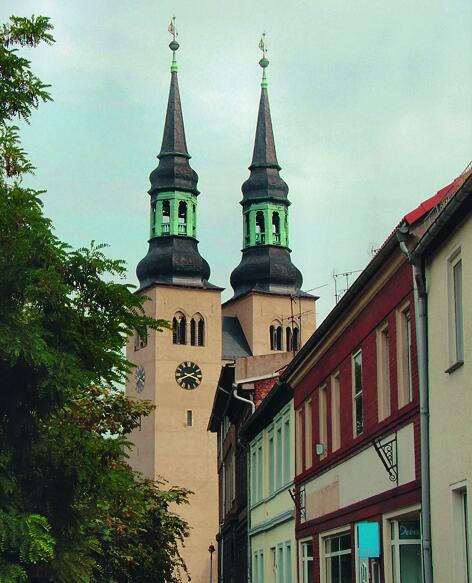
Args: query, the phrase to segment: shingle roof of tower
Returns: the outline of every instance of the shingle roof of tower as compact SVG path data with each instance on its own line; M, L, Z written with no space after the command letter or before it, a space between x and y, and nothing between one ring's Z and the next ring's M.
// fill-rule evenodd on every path
M198 194L197 186L198 180L198 175L191 167L189 163L190 156L188 152L186 141L178 82L177 71L172 69L170 88L161 149L159 155L159 165L150 175L151 188L149 194L165 190L181 190L188 191Z
M267 89L262 86L258 115L255 139L252 162L249 168L250 172L250 177L246 180L242 186L243 196L243 203L252 200L264 200L272 198L278 199L287 202L288 187L284 180L280 177L279 172L281 168L278 163L272 126L268 95Z

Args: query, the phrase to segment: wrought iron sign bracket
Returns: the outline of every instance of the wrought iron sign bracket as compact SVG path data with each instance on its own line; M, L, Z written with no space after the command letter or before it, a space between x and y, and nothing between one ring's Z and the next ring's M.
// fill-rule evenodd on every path
M304 489L303 487L299 490L299 494L297 497L294 490L290 489L288 491L300 516L300 520L303 521L306 519L306 514L304 500Z
M379 438L372 441L375 450L386 470L389 476L389 480L396 483L398 487L398 473L397 450L397 433L395 432L393 436L387 441L383 441Z

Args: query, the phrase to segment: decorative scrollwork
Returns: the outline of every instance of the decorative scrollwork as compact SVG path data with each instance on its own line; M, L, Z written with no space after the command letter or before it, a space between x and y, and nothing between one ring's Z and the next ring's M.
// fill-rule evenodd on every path
M389 476L389 480L396 483L398 486L398 474L397 451L397 433L395 432L392 438L387 441L382 442L381 439L374 439L372 443L376 452L385 468Z

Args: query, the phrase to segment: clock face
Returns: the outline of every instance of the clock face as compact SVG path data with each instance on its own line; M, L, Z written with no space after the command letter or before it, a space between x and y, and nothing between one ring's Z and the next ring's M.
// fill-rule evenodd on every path
M176 381L180 386L182 388L188 390L196 389L201 382L202 378L202 372L200 368L197 364L193 362L188 361L186 362L181 362L176 369L175 375Z
M145 370L143 366L139 366L136 370L135 374L136 384L136 390L139 394L143 391L145 384Z

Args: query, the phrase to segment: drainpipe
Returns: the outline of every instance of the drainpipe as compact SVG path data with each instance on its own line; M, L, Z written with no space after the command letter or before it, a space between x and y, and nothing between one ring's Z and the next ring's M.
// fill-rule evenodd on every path
M254 403L252 400L244 398L240 396L239 395L237 391L237 384L233 382L233 396L237 399L247 404L251 405L251 409L252 409L251 413L254 414L256 408Z
M412 256L406 244L409 237L408 227L402 224L397 233L401 251L406 255L409 262L412 266L414 287L415 317L417 344L418 368L420 404L420 445L421 457L422 541L422 548L424 575L424 583L433 583L432 564L430 506L429 421L429 415L427 349L427 308L426 304L427 296L425 281L425 274L420 259Z
M246 501L247 509L247 563L248 581L250 582L253 580L252 575L252 566L251 543L249 534L251 523L250 519L251 517L251 503L250 494L251 472L250 448L247 448L246 458L247 468L247 503ZM247 404L251 405L251 414L254 414L256 408L255 404L252 400L241 397L237 391L237 383L232 383L233 391L233 396L237 399Z

